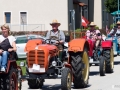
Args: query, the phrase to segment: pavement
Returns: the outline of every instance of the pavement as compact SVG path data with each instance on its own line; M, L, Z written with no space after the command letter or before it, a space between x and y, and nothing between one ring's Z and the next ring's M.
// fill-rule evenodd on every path
M99 73L99 66L91 66L90 69L90 73L89 84L87 88L79 89L74 89L73 85L71 90L120 90L120 56L118 56L114 58L114 73L110 74L106 74L106 76L100 76ZM61 90L61 79L45 79L44 85L42 89L34 89L35 90ZM22 84L22 90L33 90L33 89L29 89L29 87L27 83L27 81L24 81Z

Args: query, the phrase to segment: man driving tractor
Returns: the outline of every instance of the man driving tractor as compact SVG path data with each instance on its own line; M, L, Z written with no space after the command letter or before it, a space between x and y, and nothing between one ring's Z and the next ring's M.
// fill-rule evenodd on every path
M111 36L116 36L118 38L119 50L120 48L120 22L119 20L116 24L118 25L116 26L112 29L108 35L108 37Z
M87 30L86 34L87 38L88 39L92 39L90 40L95 41L95 48L97 48L100 43L101 39L101 35L100 31L95 29L95 25L96 26L94 22L91 22L90 25L90 30Z
M60 51L63 51L64 41L65 43L65 37L64 32L58 29L58 27L62 24L58 23L58 21L57 20L53 20L52 23L49 24L52 26L52 30L48 31L46 37L46 39L51 39L52 42L55 43ZM58 44L58 45L57 46L57 44Z

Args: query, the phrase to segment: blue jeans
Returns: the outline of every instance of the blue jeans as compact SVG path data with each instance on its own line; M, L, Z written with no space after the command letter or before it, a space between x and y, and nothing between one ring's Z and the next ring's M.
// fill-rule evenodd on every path
M9 52L7 51L3 51L3 52L0 56L0 65L1 69L2 67L6 68L6 66L8 58Z

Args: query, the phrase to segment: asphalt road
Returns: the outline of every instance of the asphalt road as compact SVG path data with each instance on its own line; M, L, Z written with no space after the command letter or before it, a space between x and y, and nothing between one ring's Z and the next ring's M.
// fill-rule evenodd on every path
M99 66L91 66L90 69L90 75L89 84L87 88L81 89L74 89L72 85L72 89L70 90L120 90L120 56L118 56L113 59L115 60L114 67L114 73L110 74L106 74L106 76L102 76L102 78L99 74ZM42 89L34 89L35 90L61 90L61 85L60 87L61 80L59 79L46 79L44 85ZM22 84L22 90L29 90L33 90L31 89L29 89L28 84L27 86L27 81L24 81Z

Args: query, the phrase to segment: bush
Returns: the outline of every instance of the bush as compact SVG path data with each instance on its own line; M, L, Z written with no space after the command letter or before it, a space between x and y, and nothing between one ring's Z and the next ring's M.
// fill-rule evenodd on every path
M116 24L111 24L110 26L110 30L114 27L112 26L116 26Z
M95 26L95 29L99 29L99 27L97 26ZM88 31L90 28L91 27L88 27Z

